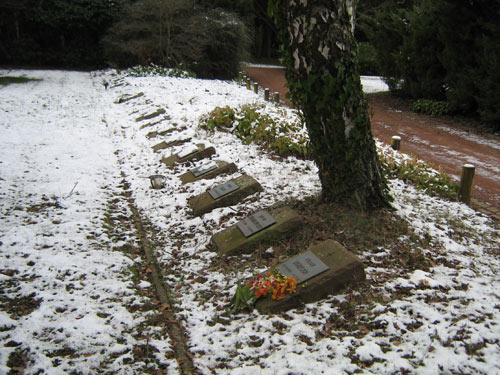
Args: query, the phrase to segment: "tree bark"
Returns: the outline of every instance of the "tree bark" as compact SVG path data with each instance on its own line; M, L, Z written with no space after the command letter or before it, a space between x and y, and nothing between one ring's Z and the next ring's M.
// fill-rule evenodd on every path
M287 80L292 100L302 111L309 134L311 153L319 169L323 199L362 209L374 209L389 206L390 197L385 179L382 173L372 134L367 104L363 94L357 66L357 46L354 36L354 5L352 0L270 0L270 8L277 24L283 48Z

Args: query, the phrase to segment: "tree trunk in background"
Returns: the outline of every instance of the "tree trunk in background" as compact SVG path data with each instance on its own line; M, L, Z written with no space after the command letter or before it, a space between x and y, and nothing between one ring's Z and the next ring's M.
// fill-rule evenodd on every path
M375 209L389 206L390 197L385 179L382 173L371 130L367 104L363 94L357 66L357 46L354 36L354 6L352 0L270 0L269 9L275 19L284 49L285 70L292 101L302 110L310 138L311 153L319 169L323 199L362 209Z

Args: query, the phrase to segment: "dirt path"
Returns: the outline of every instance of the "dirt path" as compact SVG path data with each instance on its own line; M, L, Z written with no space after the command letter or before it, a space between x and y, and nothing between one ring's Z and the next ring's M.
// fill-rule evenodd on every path
M372 130L375 138L389 145L392 135L398 135L402 137L401 151L406 153L414 155L437 168L441 168L449 175L459 181L462 166L468 163L476 165L476 173L474 181L473 204L484 211L498 218L500 214L500 136L474 134L466 124L458 124L451 121L414 113L406 109L388 95L369 95L368 99L370 106L373 110L372 119ZM278 91L282 100L289 103L284 97L288 90L285 86L284 69L276 67L245 67L246 74L263 87L268 87L272 91Z

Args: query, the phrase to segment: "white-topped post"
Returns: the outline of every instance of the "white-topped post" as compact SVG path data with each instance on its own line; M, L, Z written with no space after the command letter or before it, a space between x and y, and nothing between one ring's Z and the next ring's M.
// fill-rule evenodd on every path
M270 97L270 90L269 88L265 88L264 93L264 99L267 101L269 101Z
M465 204L470 205L471 197L472 195L473 179L475 172L475 166L471 164L465 164L462 168L462 172L459 190L458 193L458 199L462 202L467 203Z
M401 141L401 137L399 136L393 136L391 140L391 147L395 150L397 151L400 150Z

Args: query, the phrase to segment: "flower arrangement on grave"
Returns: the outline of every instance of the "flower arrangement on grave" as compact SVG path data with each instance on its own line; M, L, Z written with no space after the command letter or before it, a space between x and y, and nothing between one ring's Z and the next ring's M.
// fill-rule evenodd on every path
M252 310L254 305L259 298L267 297L278 301L284 298L288 294L295 293L297 284L293 276L288 277L282 274L276 269L272 269L263 274L258 274L245 283L239 282L234 296L231 301L231 312L238 312L244 309L248 309Z

